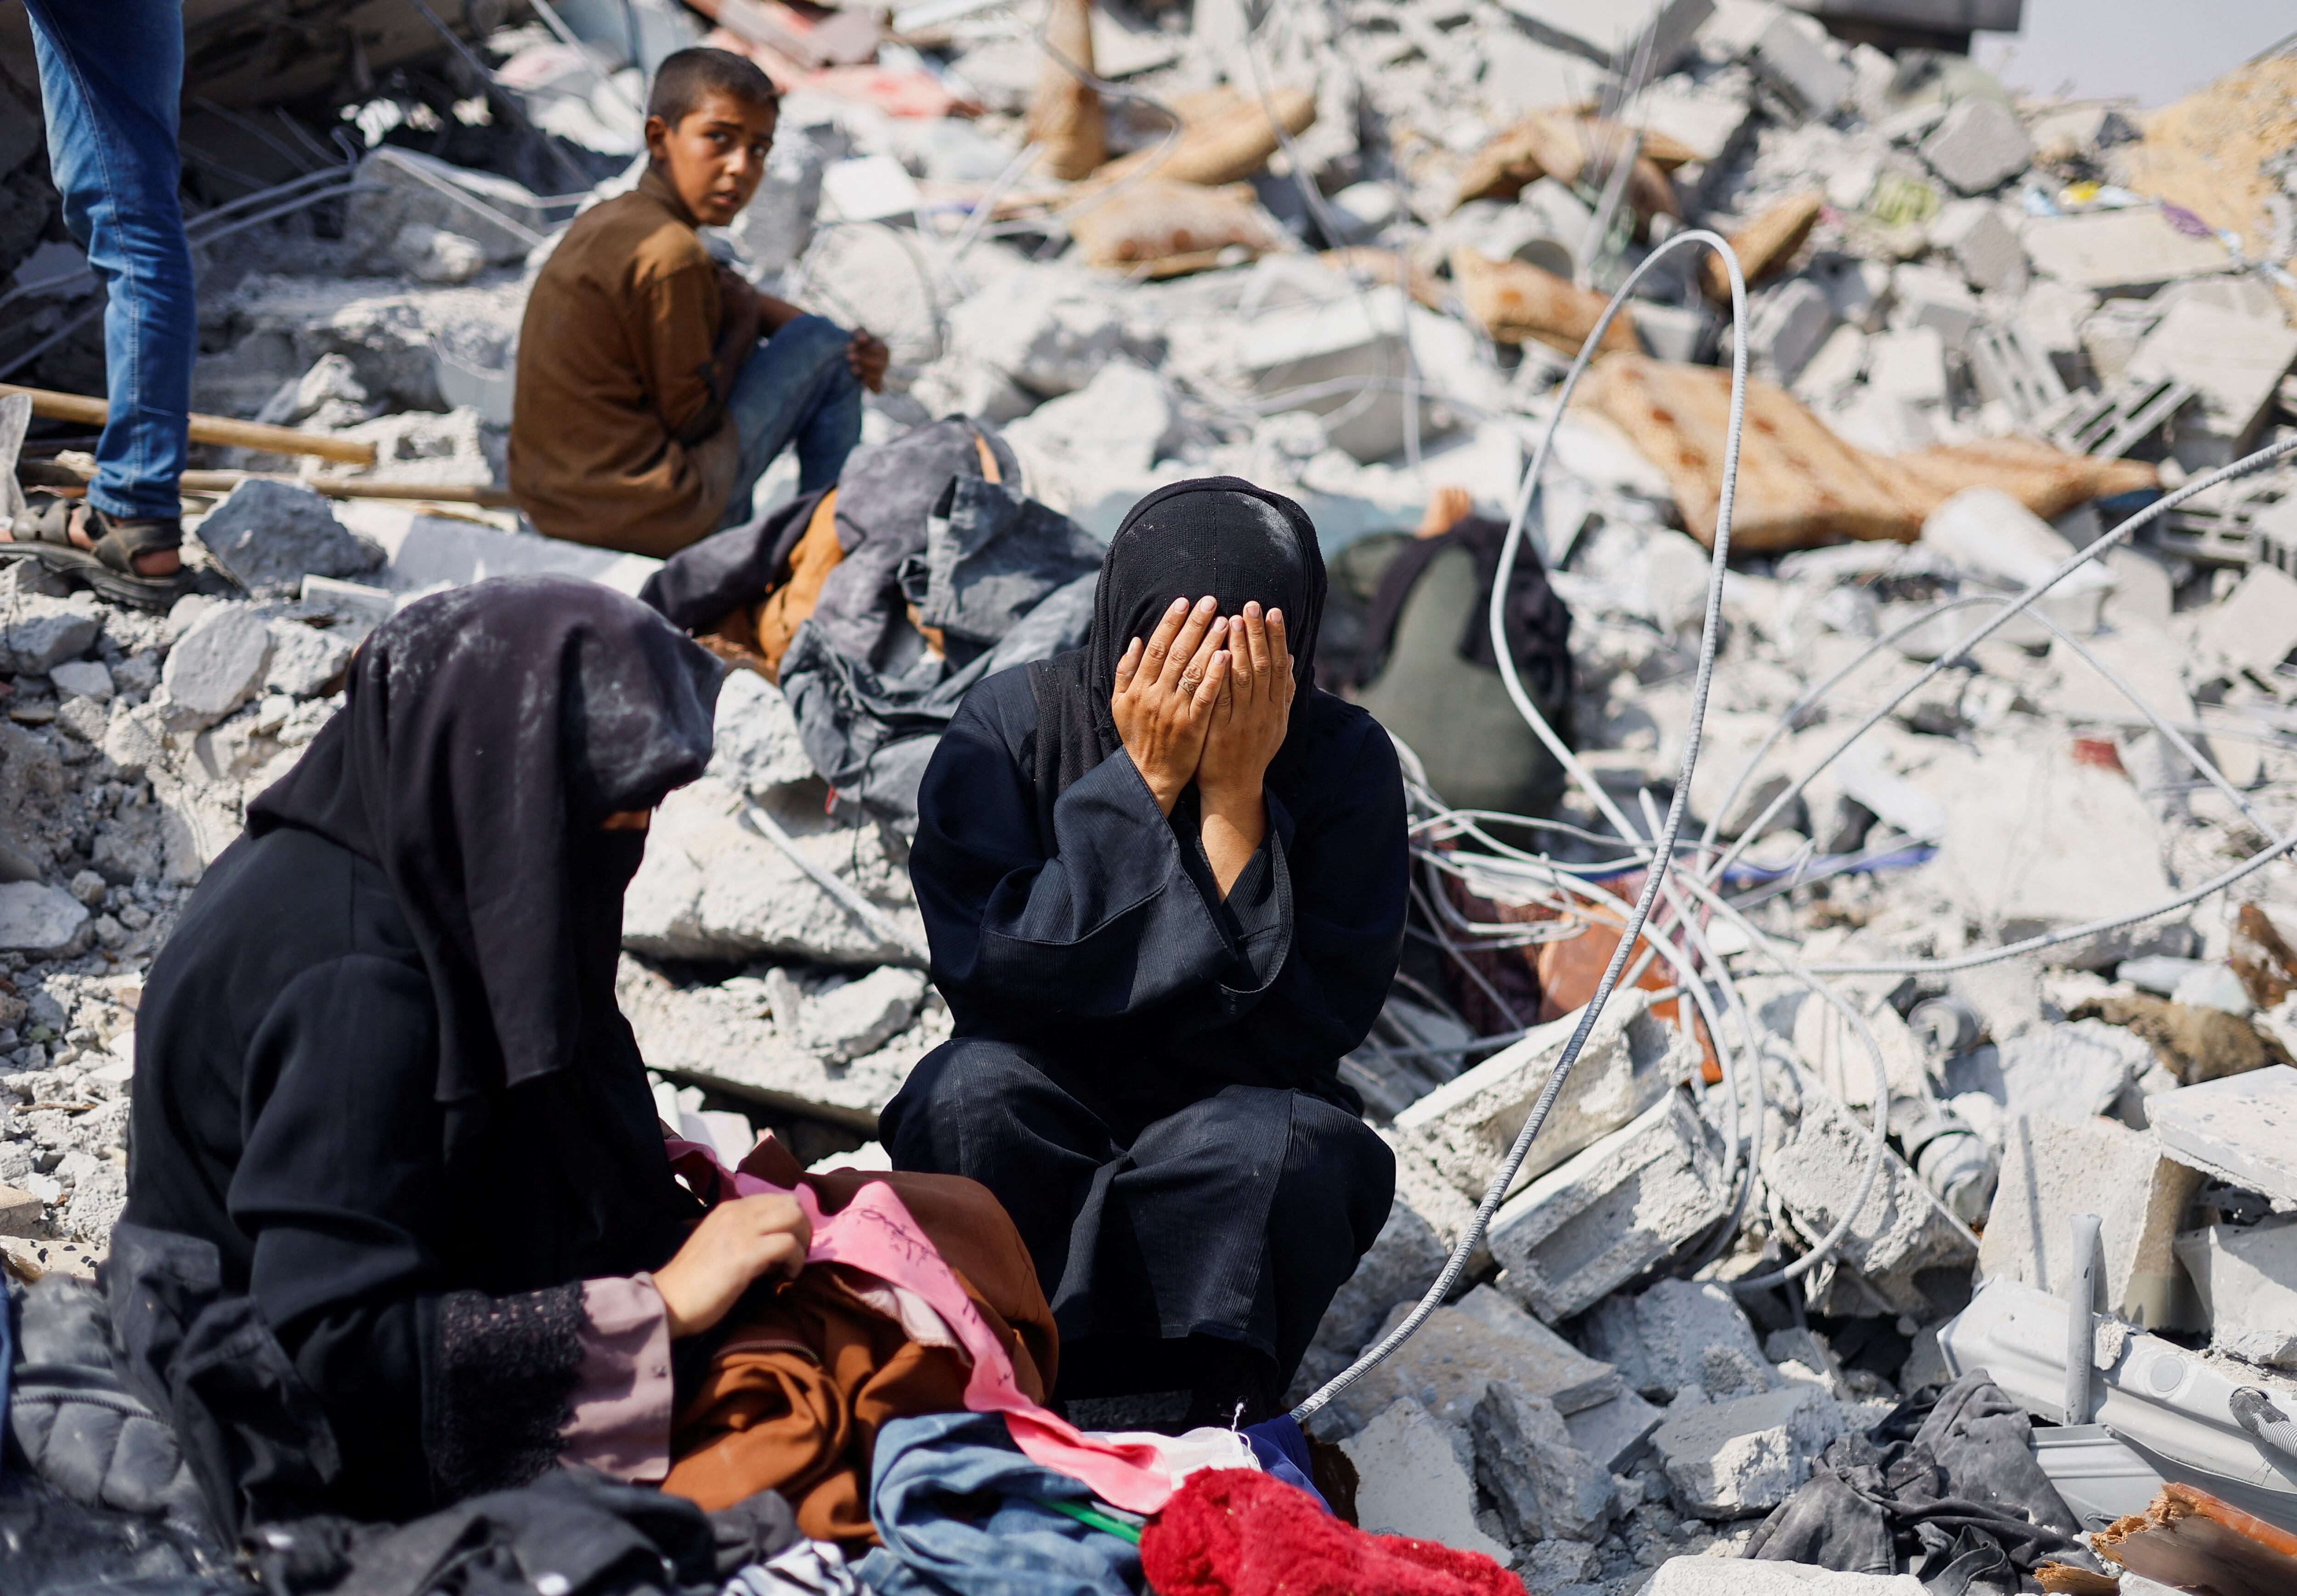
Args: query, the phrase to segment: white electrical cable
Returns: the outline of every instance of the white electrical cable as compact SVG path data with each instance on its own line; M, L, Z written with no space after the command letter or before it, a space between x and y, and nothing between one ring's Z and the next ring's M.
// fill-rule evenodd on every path
M1635 949L1672 862L1700 753L1705 712L1720 638L1723 596L1744 415L1747 343L1742 333L1733 340L1732 391L1716 531L1690 722L1681 769L1662 832L1651 853L1653 862L1602 977L1471 1222L1428 1291L1397 1327L1292 1411L1294 1420L1305 1422L1365 1372L1392 1355L1435 1312L1464 1271L1551 1111ZM1528 506L1570 396L1629 294L1643 275L1679 247L1711 248L1724 263L1731 283L1734 327L1744 330L1746 292L1743 273L1726 240L1704 229L1679 233L1651 252L1612 297L1576 358L1519 492L1495 576L1490 621L1502 673L1521 713L1589 789L1601 791L1532 704L1517 674L1505 635L1504 605ZM1623 838L1635 835L1621 814L1618 821Z

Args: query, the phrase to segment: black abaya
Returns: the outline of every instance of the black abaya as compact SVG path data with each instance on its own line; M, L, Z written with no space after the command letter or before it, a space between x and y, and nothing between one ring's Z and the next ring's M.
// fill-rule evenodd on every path
M1305 686L1294 703L1291 730L1266 783L1267 837L1223 899L1201 845L1193 788L1165 818L1128 755L1107 749L1091 696L1057 697L1069 682L1090 695L1097 662L1124 651L1116 631L1176 596L1220 591L1225 605L1260 596L1215 585L1282 579L1204 571L1139 524L1164 491L1136 511L1112 546L1092 640L1084 654L991 678L967 697L925 776L910 871L957 1037L924 1060L880 1120L895 1166L963 1173L995 1190L1027 1240L1064 1337L1064 1366L1087 1371L1125 1361L1155 1386L1200 1382L1186 1359L1096 1357L1091 1344L1227 1344L1252 1349L1274 1391L1288 1380L1326 1306L1386 1220L1394 1163L1335 1071L1379 1014L1400 951L1407 887L1404 798L1394 746L1366 713ZM1305 518L1286 501L1224 481L1193 486L1200 523L1232 514L1240 539L1265 539L1272 500L1299 539L1302 565L1286 616L1303 657L1312 649L1322 571ZM1059 760L1066 780L1046 780L1046 758Z
M700 1208L671 1179L638 1052L612 997L623 891L642 854L643 835L598 829L608 812L648 806L706 763L715 662L637 602L586 583L525 579L480 584L412 606L371 637L354 666L348 703L289 778L257 802L247 835L210 867L147 982L141 1007L127 1222L215 1251L223 1294L250 1301L323 1410L342 1465L319 1505L360 1517L404 1518L473 1492L521 1482L555 1462L583 1353L583 1280L634 1274L666 1262ZM129 1343L147 1335L152 1301L114 1287L113 1312Z

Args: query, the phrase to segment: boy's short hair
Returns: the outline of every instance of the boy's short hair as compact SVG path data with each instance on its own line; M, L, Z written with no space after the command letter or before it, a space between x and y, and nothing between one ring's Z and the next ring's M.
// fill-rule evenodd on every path
M657 69L647 102L647 116L660 118L673 128L707 94L722 93L753 104L778 108L778 93L767 75L751 60L726 50L691 46L667 56Z

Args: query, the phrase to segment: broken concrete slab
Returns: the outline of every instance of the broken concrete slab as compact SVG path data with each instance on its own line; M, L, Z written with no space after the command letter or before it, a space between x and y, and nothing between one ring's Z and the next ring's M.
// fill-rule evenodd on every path
M1793 11L1774 6L1752 42L1750 56L1757 72L1806 117L1823 119L1831 117L1851 94L1854 76L1824 29Z
M232 577L251 592L294 594L306 575L346 580L373 570L383 563L383 550L356 536L337 518L332 501L309 488L268 478L239 481L226 499L194 529L199 542Z
M1410 1397L1442 1421L1464 1427L1489 1382L1505 1378L1525 1393L1548 1399L1565 1416L1613 1399L1626 1388L1618 1372L1610 1365L1588 1357L1487 1284L1475 1287L1457 1303L1438 1308L1409 1342L1336 1397L1328 1409L1337 1427L1358 1427L1400 1397ZM1377 1340L1406 1317L1413 1304L1398 1302L1366 1344Z
M2038 218L2028 223L2021 238L2036 272L2095 292L2153 288L2175 280L2228 271L2234 263L2214 237L2195 237L2177 229L2157 207L2149 206Z
M161 679L167 695L166 719L170 730L199 730L213 725L254 696L265 680L275 642L268 624L254 606L238 603L218 603L205 607L169 650Z
M1723 1403L1701 1404L1669 1416L1651 1437L1680 1511L1707 1518L1729 1518L1766 1511L1781 1502L1809 1477L1812 1464L1824 1449L1845 1432L1841 1405L1815 1386L1799 1385Z
M1722 1217L1729 1204L1721 1177L1720 1140L1682 1090L1676 1088L1633 1122L1544 1176L1498 1209L1489 1231L1493 1255L1508 1271L1502 1283L1510 1295L1551 1322L1577 1314L1656 1263Z
M1633 992L1614 999L1599 1019L1519 1174L1517 1189L1628 1123L1697 1065L1698 1051L1675 1025L1651 1015L1648 996ZM1396 1131L1442 1170L1465 1197L1479 1199L1495 1174L1581 1019L1580 1010L1544 1025L1406 1107L1395 1118Z
M2102 1218L2103 1302L2107 1310L2136 1324L2153 1328L2190 1326L2197 1322L2196 1304L2172 1247L2186 1203L2201 1184L2197 1172L2169 1161L2153 1136L2101 1118L2078 1123L2035 1115L2019 1115L2005 1122L2001 1179L1979 1254L1979 1271L1985 1279L2011 1279L2050 1291L2062 1291L2076 1262L2068 1256L2071 1220L2078 1213L2097 1213Z
M68 660L49 668L48 674L60 697L84 697L100 703L109 702L115 692L111 670L100 661Z
M1416 1401L1402 1397L1377 1415L1363 1430L1340 1443L1359 1477L1355 1502L1359 1526L1368 1533L1406 1535L1486 1555L1505 1565L1513 1561L1512 1551L1483 1532L1475 1521L1473 1481L1454 1437L1464 1442L1464 1435L1437 1420Z
M2204 635L2205 643L2232 667L2267 680L2297 646L2297 581L2273 565L2260 562L2252 565L2212 617Z
M1576 1447L1616 1473L1625 1468L1644 1451L1649 1436L1666 1417L1664 1411L1632 1391L1625 1391L1610 1401L1563 1416Z
M1933 247L1951 253L1972 285L1980 289L2017 291L2023 287L2027 271L2026 255L2018 237L1997 206L1986 201L1964 200L1946 205L1930 225L1928 237Z
M1520 1545L1548 1538L1588 1542L1599 1540L1611 1522L1615 1490L1609 1466L1579 1450L1552 1403L1505 1379L1494 1379L1474 1406L1471 1418L1478 1480L1494 1504L1511 1542Z
M353 652L357 638L284 620L276 620L269 624L274 646L265 671L264 685L268 690L302 700L320 694L342 673Z
M2249 446L2275 402L2279 385L2297 358L2297 334L2276 312L2269 318L2250 316L2188 298L2172 305L2138 346L2128 367L2130 377L2169 379L2192 385L2199 394L2198 403L2180 414L2179 429L2197 425L2227 445L2227 458Z
M2134 1032L2095 1018L2078 1022L2039 1024L1995 1044L1979 1047L1947 1060L1943 1072L1947 1093L1983 1092L2014 1115L2037 1115L2080 1123L2108 1113L2125 1090L2155 1062L2152 1047Z
M2152 1130L2168 1156L2235 1186L2297 1203L2297 1069L2268 1067L2150 1096L2145 1104Z
M72 600L19 589L0 599L0 674L40 674L84 653L95 641L103 623L100 613L86 599Z
M2215 1351L2297 1372L2297 1216L2276 1215L2249 1225L2217 1223L2178 1234L2173 1242L2174 1253L2193 1283Z
M1794 278L1765 295L1757 305L1749 327L1749 349L1776 382L1791 384L1800 375L1834 326L1832 307L1821 287L1806 278Z
M1663 1279L1633 1300L1636 1362L1621 1362L1623 1371L1632 1367L1637 1390L1655 1401L1680 1403L1688 1393L1692 1401L1722 1401L1770 1390L1776 1383L1753 1328L1730 1290L1718 1283ZM1604 1345L1605 1356L1614 1356L1613 1347Z
M1426 1219L1399 1193L1378 1237L1328 1307L1295 1379L1296 1401L1336 1375L1371 1342L1397 1304L1416 1304L1439 1275L1448 1251Z
M872 1053L908 1027L926 989L926 978L923 971L886 964L860 977L822 986L793 1005L777 997L773 1008L776 1024L809 1049L834 1063L844 1063Z
M816 772L800 738L795 719L778 687L753 670L729 670L720 690L714 718L713 751L706 775L756 799L764 799L778 788L816 778Z
M0 952L18 952L38 958L62 957L81 946L90 917L88 909L62 889L31 881L0 883Z
M951 333L957 350L1004 374L1038 398L1051 398L1084 388L1099 368L1126 348L1123 325L1107 294L1083 275L1054 267L1020 269L993 280L950 312Z
M1655 78L1667 73L1690 48L1694 36L1716 10L1711 0L1660 0L1660 4L1613 5L1596 0L1505 0L1506 9L1521 21L1535 38L1601 66L1612 66L1632 56L1639 62L1648 59L1647 75ZM1651 37L1647 56L1642 45L1646 34Z
M2027 167L2032 157L2032 145L2023 127L2005 104L1990 97L1973 95L1956 101L1920 146L1920 152L1934 171L1964 195L1987 193Z
M1807 1564L1685 1556L1667 1559L1642 1588L1641 1596L1923 1596L1926 1587L1912 1575L1883 1575L1835 1571Z

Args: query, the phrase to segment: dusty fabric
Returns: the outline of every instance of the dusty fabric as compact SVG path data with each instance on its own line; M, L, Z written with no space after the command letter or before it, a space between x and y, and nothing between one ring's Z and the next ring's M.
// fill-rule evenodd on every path
M588 1280L582 1283L582 1322L579 1332L581 1355L568 1420L560 1434L558 1461L566 1466L592 1468L614 1478L640 1483L660 1483L669 1466L669 1436L674 1397L667 1311L648 1271L633 1276Z
M1141 1535L1142 1571L1158 1596L1357 1596L1375 1591L1385 1596L1521 1596L1522 1582L1488 1557L1406 1537L1369 1534L1340 1522L1308 1494L1263 1473L1225 1469L1194 1476Z
M540 1476L557 1459L583 1362L581 1287L571 1284L498 1297L477 1291L451 1291L440 1297L433 1320L435 1346L426 1439L434 1476L448 1500L520 1485Z
M556 1471L522 1488L483 1495L397 1528L364 1526L327 1517L272 1526L250 1541L251 1559L266 1591L285 1596L531 1596L539 1588L579 1596L710 1596L742 1567L768 1559L798 1541L787 1504L768 1493L707 1515L690 1502L584 1470Z
M793 555L827 490L801 497L679 551L651 573L638 593L641 600L683 630L696 633L718 625L734 611L753 607L775 588L788 580Z
M888 1426L879 1440L870 1486L870 1512L883 1543L860 1566L863 1583L882 1596L1129 1596L1139 1583L1140 1554L1129 1542L1044 1505L1052 1500L1090 1505L1095 1499L1084 1485L1023 1455L997 1416L959 1413L902 1419Z
M1763 1523L1744 1555L1867 1574L1912 1573L1945 1596L1980 1596L2017 1591L2045 1558L2067 1556L2080 1525L2034 1458L2029 1416L1980 1370L1910 1396L1870 1433L1832 1443L1805 1483Z
M511 490L537 529L550 536L662 557L704 538L720 524L739 465L740 439L724 419L724 396L712 389L712 367L723 319L718 269L667 180L649 170L633 191L604 202L575 219L535 278L522 325L507 465Z
M869 1458L878 1428L894 1418L964 1411L968 1365L951 1341L918 1341L902 1319L888 1315L869 1279L833 1266L809 1265L795 1280L745 1300L697 1394L679 1415L666 1490L713 1508L769 1488L794 1501L802 1530L811 1538L844 1541L871 1536L868 1503ZM807 1186L827 1213L842 1211L864 1185L880 1181L892 1187L951 1268L1011 1361L1016 1383L1033 1400L1042 1402L1058 1365L1058 1337L1028 1258L1005 1214L983 1188L943 1177L849 1172L807 1176L778 1145L768 1140L745 1163L745 1170L778 1186Z

